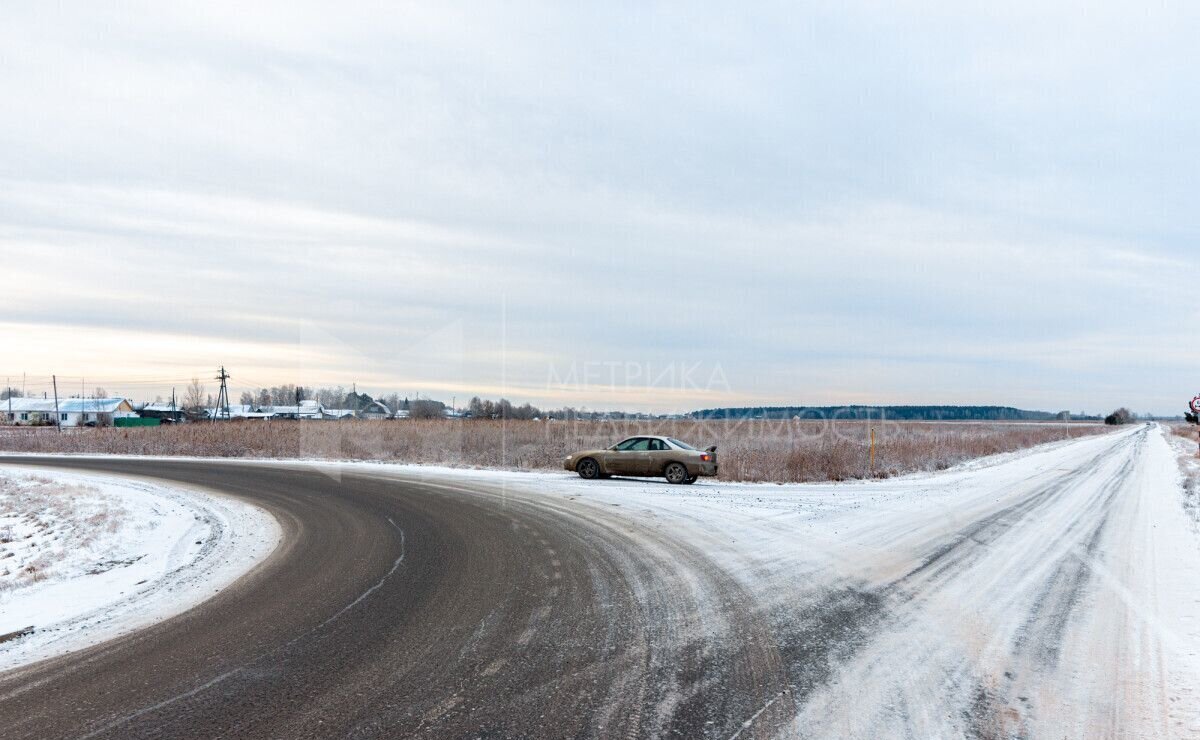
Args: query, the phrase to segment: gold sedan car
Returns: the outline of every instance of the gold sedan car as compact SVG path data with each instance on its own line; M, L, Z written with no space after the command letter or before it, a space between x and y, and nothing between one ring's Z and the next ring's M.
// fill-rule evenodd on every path
M629 476L665 477L671 484L692 484L699 476L716 476L718 471L715 445L702 451L673 438L660 436L634 436L606 449L582 451L569 456L564 462L564 469L576 472L585 479L606 478L614 475Z

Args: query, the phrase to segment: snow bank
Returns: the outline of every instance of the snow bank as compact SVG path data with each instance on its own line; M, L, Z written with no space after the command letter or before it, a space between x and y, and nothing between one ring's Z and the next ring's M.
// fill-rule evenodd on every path
M0 467L0 670L75 650L148 626L195 606L240 577L273 551L282 536L278 523L267 512L227 497L121 477Z

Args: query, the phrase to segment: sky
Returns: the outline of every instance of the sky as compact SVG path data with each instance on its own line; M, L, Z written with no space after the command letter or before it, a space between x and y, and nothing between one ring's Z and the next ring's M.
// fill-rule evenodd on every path
M851 2L839 3L675 3L303 4L27 3L8 6L0 30L0 373L38 393L57 374L65 385L147 398L226 367L234 390L279 384L337 385L459 402L475 394L541 405L662 411L751 404L998 404L1048 410L1179 412L1200 387L1197 215L1200 211L1200 7L1193 3Z

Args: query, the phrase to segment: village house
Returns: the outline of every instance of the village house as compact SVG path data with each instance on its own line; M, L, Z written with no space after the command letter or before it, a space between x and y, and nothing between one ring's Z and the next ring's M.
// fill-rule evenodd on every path
M163 422L181 422L185 420L187 416L185 410L176 404L168 402L155 402L147 403L137 410L138 414L143 418L152 419L157 419Z
M0 411L6 423L23 426L52 425L58 424L63 427L112 425L116 418L138 417L132 404L125 398L76 398L60 399L56 407L54 399L17 397L0 401Z
M392 417L392 412L386 405L379 401L372 401L358 409L357 417L362 419L381 420L387 419Z

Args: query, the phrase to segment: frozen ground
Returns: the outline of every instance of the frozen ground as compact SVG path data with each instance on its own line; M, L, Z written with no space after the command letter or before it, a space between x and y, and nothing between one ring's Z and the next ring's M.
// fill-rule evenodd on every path
M0 670L87 646L151 624L196 605L244 573L274 550L281 531L272 517L261 509L224 497L118 477L0 468Z

